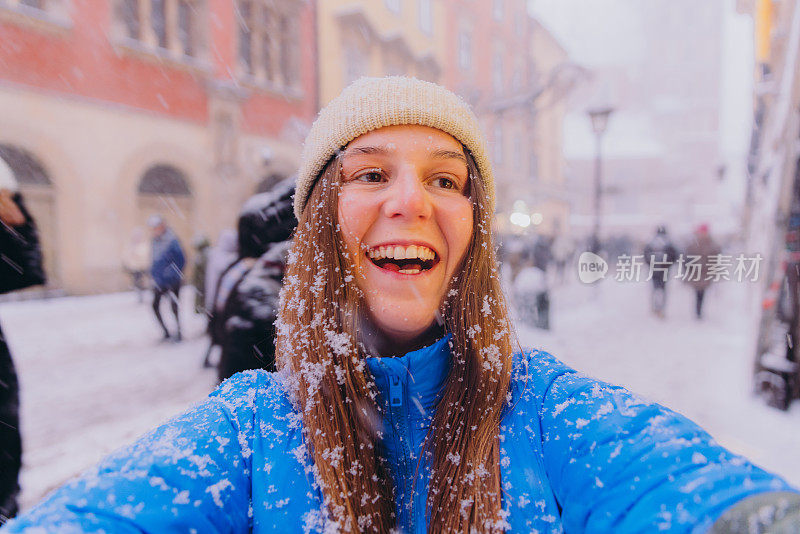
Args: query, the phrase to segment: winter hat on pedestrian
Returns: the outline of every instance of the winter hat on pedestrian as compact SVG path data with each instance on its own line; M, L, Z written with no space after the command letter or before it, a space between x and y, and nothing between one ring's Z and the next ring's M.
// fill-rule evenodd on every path
M5 189L10 191L14 193L18 191L18 183L11 168L8 166L2 158L0 158L0 189Z
M147 226L151 228L155 228L163 224L163 219L160 215L156 214L153 214L148 217L147 222Z
M352 140L366 133L383 127L397 125L419 125L435 128L451 135L468 149L475 161L483 179L490 205L490 211L494 211L495 193L493 176L485 140L482 135L477 118L467 103L455 94L439 85L414 78L398 76L377 78L360 78L344 89L342 93L321 110L310 130L304 144L294 200L294 211L299 220L317 177L329 160Z

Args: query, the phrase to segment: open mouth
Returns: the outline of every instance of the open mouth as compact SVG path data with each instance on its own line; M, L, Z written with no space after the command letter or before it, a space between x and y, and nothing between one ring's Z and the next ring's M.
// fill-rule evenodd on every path
M417 274L432 269L439 261L437 254L431 249L427 247L419 245L412 245L408 246L398 245L388 245L370 248L366 252L367 257L379 268L410 275Z

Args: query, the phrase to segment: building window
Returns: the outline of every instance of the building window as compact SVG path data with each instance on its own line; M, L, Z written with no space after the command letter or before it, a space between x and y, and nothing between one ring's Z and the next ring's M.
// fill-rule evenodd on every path
M250 73L254 72L252 53L252 40L253 32L251 27L251 23L253 16L253 2L248 0L240 0L238 3L238 8L237 12L239 25L238 52L238 57L240 65L246 72Z
M504 4L503 0L493 0L493 16L496 21L501 22L504 17Z
M156 38L157 45L161 48L167 49L167 28L165 7L165 0L151 0L151 20L152 30Z
M198 57L202 52L203 37L201 19L204 14L206 0L116 0L116 18L126 39L137 42L137 46L179 57Z
M282 7L280 3L262 0L237 0L237 10L239 26L238 37L238 51L239 69L243 74L259 83L264 83L274 88L295 88L298 84L300 76L299 31L299 14L292 4Z
M298 33L295 28L295 20L287 15L280 16L280 56L281 60L280 63L281 75L285 85L290 86L296 85L298 72L296 66L298 62L296 57L297 53L297 45Z
M146 171L139 184L138 190L139 194L165 195L180 196L191 196L191 191L184 174L178 169L173 166L166 164L158 164L150 168Z
M521 56L517 56L514 61L515 65L512 73L511 86L514 91L519 91L522 89L524 72L524 61Z
M503 164L503 132L502 123L498 121L495 124L493 132L494 136L494 163L499 166Z
M122 0L119 5L119 17L125 27L125 36L132 39L139 39L140 33L140 23L139 0Z
M0 11L5 11L23 16L21 20L36 21L53 23L57 25L62 26L70 24L70 19L68 9L67 0L0 0Z
M432 0L419 0L418 4L419 12L419 28L425 33L429 35L433 33L433 23Z
M16 179L21 185L48 186L52 186L52 183L46 171L37 158L32 154L26 150L9 145L0 145L0 160L3 160L11 169Z
M492 83L495 94L499 94L503 91L504 81L504 76L503 55L501 51L495 51L492 68Z
M458 65L463 70L468 70L471 68L472 58L472 41L470 33L463 29L459 34L458 39Z
M196 10L196 6L194 2L183 0L178 1L178 31L181 47L185 54L189 56L194 56L197 51L196 41L199 30L197 27L197 21L199 17Z
M387 8L394 13L400 14L401 10L401 0L384 0L384 3Z

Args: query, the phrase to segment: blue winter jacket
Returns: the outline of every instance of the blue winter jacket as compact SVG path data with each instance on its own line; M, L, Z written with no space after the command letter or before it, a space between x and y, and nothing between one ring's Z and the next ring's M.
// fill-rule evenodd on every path
M152 261L150 273L153 281L157 288L166 289L173 288L180 285L182 277L182 273L185 263L185 256L178 240L174 233L168 228L162 235L154 239L152 245Z
M715 444L711 437L688 419L656 404L647 403L624 389L586 378L545 353L536 351L515 357L510 403L501 428L501 473L509 532L576 533L703 532L728 508L745 497L760 492L790 489L785 482ZM312 469L302 432L302 419L289 402L278 376L262 371L248 371L223 383L206 401L104 460L100 465L57 490L36 507L6 525L4 532L20 532L30 527L41 527L41 532L313 532L323 530L322 495L313 481ZM423 466L414 485L417 460L449 363L448 337L432 345L397 358L367 359L385 406L383 453L391 464L396 490L399 525L404 532L426 532L425 508L429 471Z

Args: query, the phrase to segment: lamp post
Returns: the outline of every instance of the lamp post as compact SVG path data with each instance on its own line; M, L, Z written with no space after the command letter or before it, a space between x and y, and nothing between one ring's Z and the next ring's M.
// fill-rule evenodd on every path
M607 127L610 114L615 110L611 107L600 107L587 110L587 114L589 115L596 141L596 153L594 175L594 220L592 236L591 249L593 253L599 254L600 248L600 230L601 208L602 180L601 150L602 146L602 139Z

